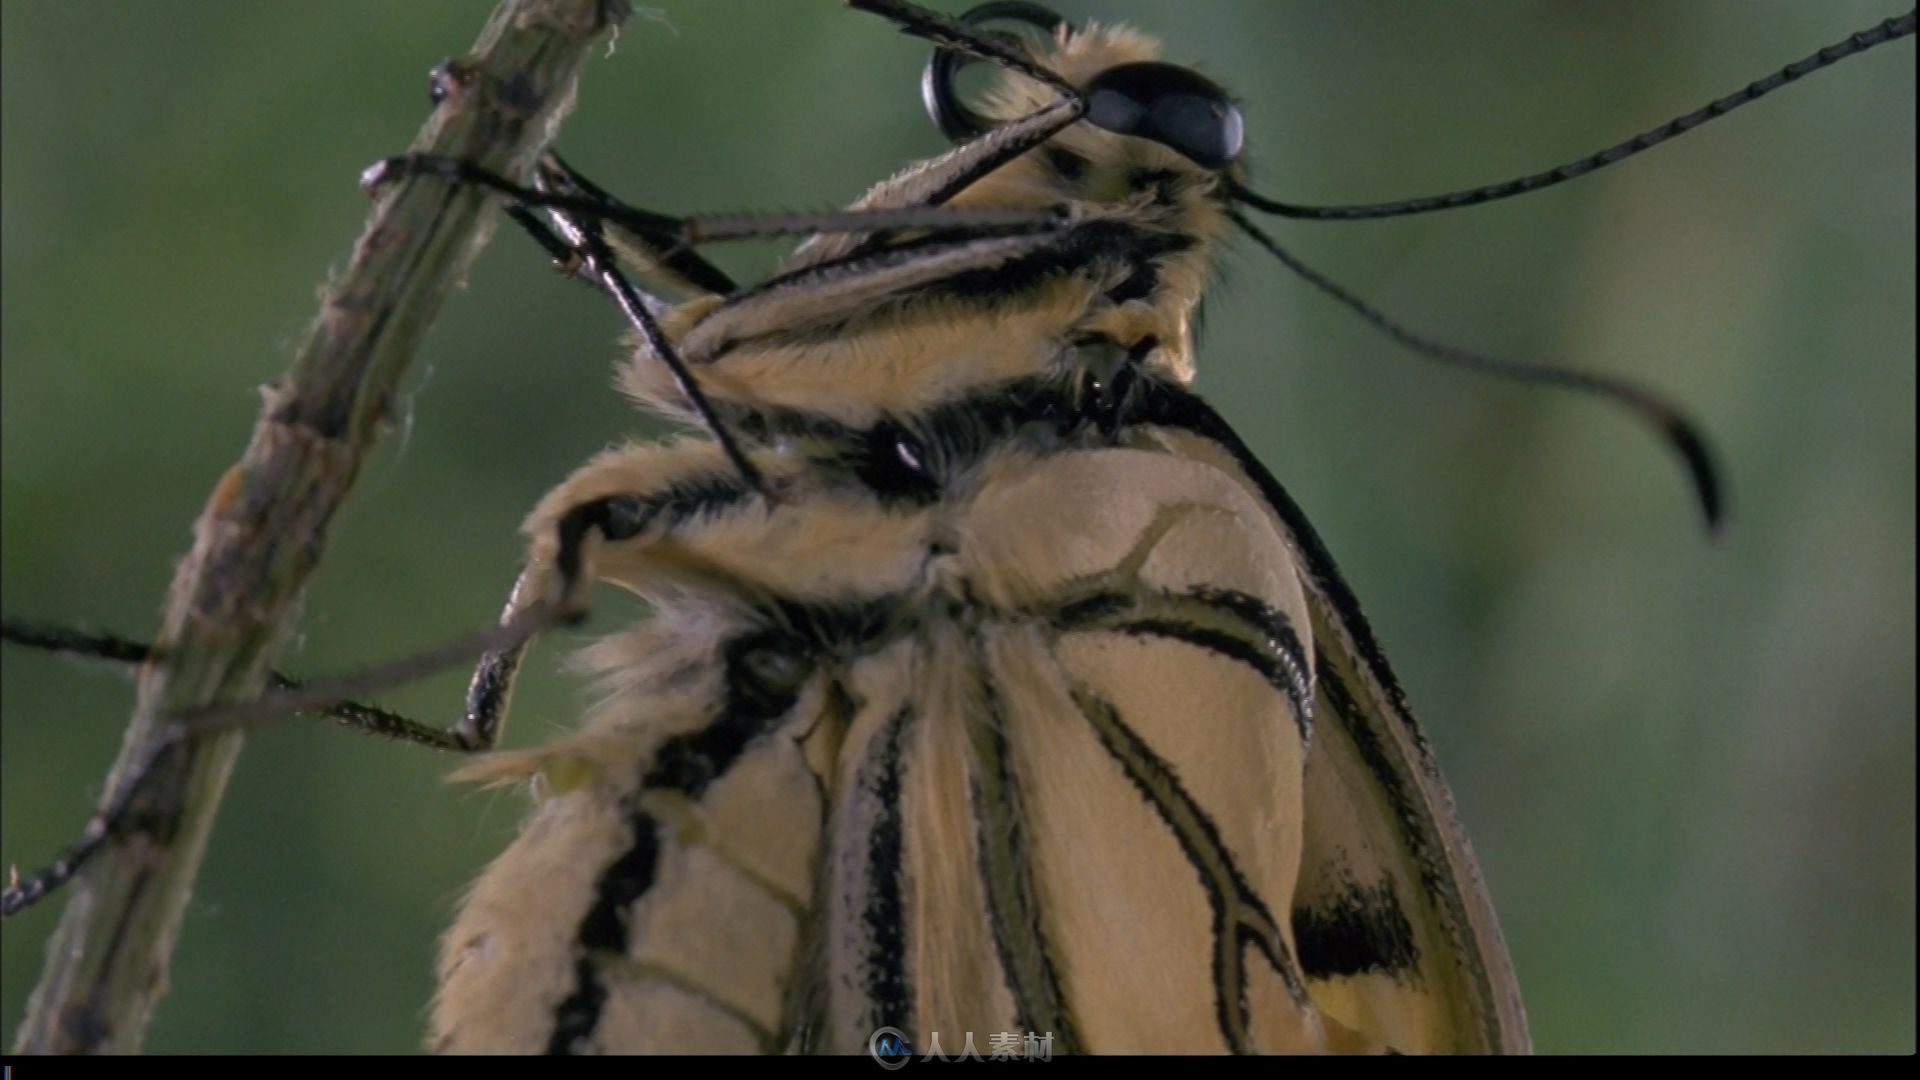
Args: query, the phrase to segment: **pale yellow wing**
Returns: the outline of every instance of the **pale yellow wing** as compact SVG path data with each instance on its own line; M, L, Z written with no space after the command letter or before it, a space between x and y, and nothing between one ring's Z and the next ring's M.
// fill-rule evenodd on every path
M1159 384L1149 389L1150 439L1174 454L1201 460L1239 476L1265 503L1293 549L1310 611L1316 685L1313 735L1307 764L1303 863L1290 917L1313 1000L1331 1017L1367 1038L1404 1052L1527 1052L1531 1046L1514 974L1488 895L1445 782L1357 603L1302 512L1217 413L1183 389Z

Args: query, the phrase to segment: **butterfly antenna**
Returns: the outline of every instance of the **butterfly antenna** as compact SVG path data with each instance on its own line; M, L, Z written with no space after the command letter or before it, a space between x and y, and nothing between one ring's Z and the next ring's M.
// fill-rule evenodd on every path
M1413 331L1294 256L1236 210L1228 213L1233 222L1295 274L1413 352L1428 359L1473 371L1532 384L1560 387L1605 398L1623 407L1648 425L1683 462L1710 535L1718 532L1724 520L1725 500L1723 485L1704 436L1679 408L1648 389L1625 380L1589 372L1561 368L1469 350Z
M1446 193L1389 202L1330 206L1314 206L1288 203L1264 197L1236 183L1231 186L1231 198L1247 206L1282 217L1322 221L1346 221L1398 217L1482 204L1551 187L1612 165L1712 121L1808 75L1880 45L1914 34L1917 14L1912 10L1815 52L1739 90L1606 149L1550 169L1514 179Z

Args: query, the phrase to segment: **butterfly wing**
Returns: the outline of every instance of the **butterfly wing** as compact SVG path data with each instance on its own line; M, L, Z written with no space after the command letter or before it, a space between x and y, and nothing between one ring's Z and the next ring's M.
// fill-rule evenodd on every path
M1312 999L1326 1014L1364 1037L1407 1052L1526 1052L1531 1046L1511 964L1473 854L1432 754L1351 591L1299 508L1214 409L1184 389L1157 383L1145 391L1153 438L1170 452L1207 461L1237 476L1261 497L1293 551L1307 598L1314 650L1315 724L1306 770L1305 849L1290 916Z

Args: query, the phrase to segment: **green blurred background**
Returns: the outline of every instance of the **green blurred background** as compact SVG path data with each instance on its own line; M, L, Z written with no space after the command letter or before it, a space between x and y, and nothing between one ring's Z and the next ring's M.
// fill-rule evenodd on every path
M1513 203L1393 223L1277 227L1312 262L1405 320L1462 343L1634 376L1663 388L1707 424L1732 484L1732 529L1705 540L1674 464L1633 424L1595 403L1421 366L1251 250L1238 251L1209 310L1201 383L1311 513L1374 620L1438 747L1499 908L1543 1051L1915 1050L1915 62L1910 40L1867 55L1623 168ZM4 296L3 559L5 611L146 635L205 493L245 442L263 384L281 371L366 212L357 171L407 144L424 115L427 67L469 45L490 4L66 4L8 3L0 33ZM1260 189L1293 201L1352 201L1410 195L1532 171L1624 137L1894 12L1899 3L1157 3L1072 0L1067 13L1134 20L1243 96ZM516 829L522 799L448 788L448 759L297 721L253 737L239 765L148 1044L152 1050L408 1051L420 1042L436 937L464 885ZM334 673L419 649L493 618L517 563L517 522L542 492L607 442L646 428L607 387L620 326L598 297L553 275L529 244L504 230L440 321L415 367L404 415L337 526L285 670ZM833 3L658 2L590 72L561 144L579 167L637 202L670 210L823 209L940 145L918 106L921 46ZM5 652L1 859L36 866L77 833L113 755L132 693L113 673ZM538 652L507 737L523 747L568 727L580 701L554 641ZM12 1038L59 904L6 923L0 1018ZM418 717L454 719L465 678L455 672L384 699ZM745 279L771 267L776 250L744 245L717 258ZM603 602L600 629L633 610Z

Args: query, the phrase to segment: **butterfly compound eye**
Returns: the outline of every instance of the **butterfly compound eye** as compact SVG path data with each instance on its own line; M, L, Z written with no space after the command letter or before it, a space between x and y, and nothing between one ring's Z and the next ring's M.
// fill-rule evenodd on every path
M1244 134L1242 115L1220 87L1189 69L1161 62L1141 62L1118 66L1097 75L1087 88L1087 122L1117 134L1146 138L1162 144L1206 168L1220 169L1234 161L1241 152Z

